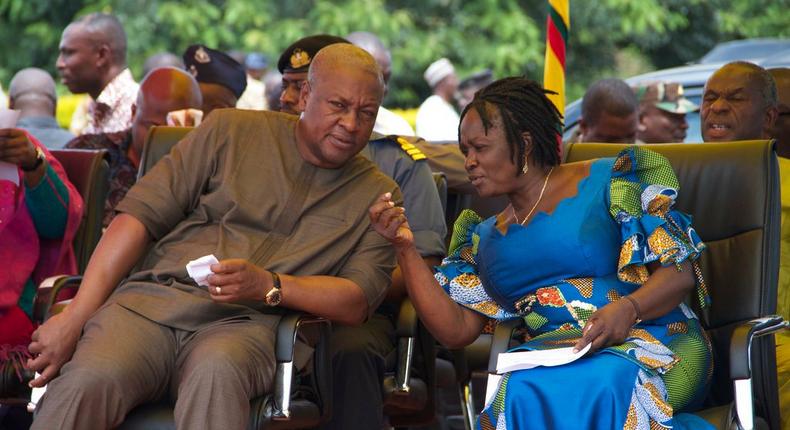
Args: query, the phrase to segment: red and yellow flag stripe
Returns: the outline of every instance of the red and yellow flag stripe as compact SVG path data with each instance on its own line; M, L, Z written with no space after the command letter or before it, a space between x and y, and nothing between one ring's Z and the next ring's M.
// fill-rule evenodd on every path
M570 26L569 9L569 0L549 0L549 12L547 16L546 43L544 70L544 87L558 93L547 96L564 116L565 96L565 80L566 48Z

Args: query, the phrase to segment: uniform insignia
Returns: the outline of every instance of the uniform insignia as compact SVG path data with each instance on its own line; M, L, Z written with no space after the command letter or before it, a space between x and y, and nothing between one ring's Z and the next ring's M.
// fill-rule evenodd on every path
M199 47L195 52L195 53L194 57L197 62L205 64L211 61L211 59L209 55L203 48L204 47Z
M290 65L292 69L297 69L310 64L311 59L308 53L299 48L295 49L290 58Z
M399 145L400 145L401 149L405 152L415 161L423 160L427 158L425 154L419 149L414 145L409 142L405 139L401 137L397 137L396 140Z

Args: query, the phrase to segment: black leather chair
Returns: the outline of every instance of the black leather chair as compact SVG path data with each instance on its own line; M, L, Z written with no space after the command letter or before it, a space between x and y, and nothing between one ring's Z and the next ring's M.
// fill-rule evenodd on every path
M705 409L696 413L720 429L780 428L780 412L778 404L774 338L766 335L786 328L788 323L775 315L779 258L780 214L778 166L771 141L743 141L723 143L651 145L651 149L666 156L676 171L680 184L677 208L694 216L695 228L708 247L701 257L701 266L712 300L712 306L705 312L695 309L714 345L714 369L711 389L705 401ZM565 161L570 162L616 155L625 145L584 143L569 145ZM497 326L489 361L489 372L495 372L497 355L506 350L514 328L520 324L518 320Z

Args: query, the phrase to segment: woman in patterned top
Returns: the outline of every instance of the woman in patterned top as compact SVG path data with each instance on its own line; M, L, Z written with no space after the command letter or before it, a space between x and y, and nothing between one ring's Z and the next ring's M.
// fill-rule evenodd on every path
M374 227L394 245L411 298L423 322L440 342L455 349L471 343L480 333L488 317L499 319L524 318L530 338L516 350L532 350L572 347L578 351L591 344L586 356L567 365L508 372L478 420L479 428L593 429L712 428L705 420L680 412L697 407L702 400L712 372L710 344L693 312L682 300L696 287L702 307L709 301L695 262L705 247L691 226L689 216L672 209L679 184L666 158L637 146L624 150L616 158L561 164L557 148L562 127L561 117L538 84L523 78L505 78L479 91L461 115L460 142L470 180L482 197L506 195L511 204L499 214L484 221L472 211L464 211L456 222L448 256L433 275L418 257L403 209L395 206L386 194L369 210Z

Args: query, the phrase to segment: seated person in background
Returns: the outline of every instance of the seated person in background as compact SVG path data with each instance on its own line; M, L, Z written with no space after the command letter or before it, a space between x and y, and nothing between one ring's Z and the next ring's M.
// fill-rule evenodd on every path
M689 225L690 217L672 209L679 181L665 157L638 147L626 149L616 157L561 165L555 145L562 125L560 115L539 84L522 78L505 78L480 91L461 114L460 143L473 184L482 196L507 195L511 203L502 213L485 220L465 210L456 222L449 253L435 275L426 268L416 250L404 211L384 195L370 210L371 223L393 244L410 297L422 321L440 342L454 349L469 344L479 335L488 317L499 319L525 318L530 339L518 349L550 349L565 346L581 350L591 344L589 354L564 366L534 368L506 373L493 400L478 418L481 428L614 429L633 424L633 428L713 428L701 419L677 413L702 401L711 370L711 349L697 318L683 300L695 288L695 261L705 247ZM708 301L703 284L698 284L702 306ZM642 200L659 210L643 212Z
M463 110L472 100L475 93L493 82L493 72L486 68L485 70L474 73L460 81L455 97L460 110Z
M678 83L655 82L634 88L639 104L637 140L646 143L682 143L686 137L688 126L686 119L686 113L697 111L699 107L683 96L683 86Z
M286 308L307 312L344 324L359 324L366 320L384 298L394 264L392 249L370 226L365 209L382 193L400 194L395 184L358 153L367 143L383 93L383 81L377 64L367 53L351 45L331 46L317 55L302 92L306 109L301 117L265 111L218 109L180 143L130 190L97 247L76 297L63 312L52 317L35 332L29 351L38 356L27 364L42 375L31 383L38 387L50 381L33 424L33 429L115 428L135 405L164 398L175 398L175 421L178 429L247 429L250 399L271 391L275 369L275 330ZM184 269L188 261L211 254L220 261L210 266L211 274L200 284Z
M638 126L638 102L634 93L626 83L619 79L603 79L592 84L585 93L582 102L582 111L579 126L579 142L610 143L635 143Z
M705 142L768 139L777 116L777 92L775 82L769 73L761 67L749 62L738 61L724 65L709 77L704 87L700 111L701 133Z
M392 275L392 284L387 293L387 299L363 325L350 325L334 324L330 344L333 373L333 411L331 420L322 428L329 429L379 429L384 427L382 385L387 365L387 357L395 354L395 321L401 300L405 297L405 287L397 266ZM428 165L424 156L402 137L377 137L360 150L360 155L374 162L382 172L394 180L402 192L404 203L414 224L415 245L428 268L439 264L445 252L444 242L446 227L440 199ZM320 36L302 39L293 44L286 52L302 51L305 57L308 50L317 53L329 46L339 43L333 38ZM307 79L299 80L292 74L287 82L290 86L301 88L307 84ZM294 104L298 110L307 102L303 96L301 102ZM306 56L305 70L310 70L311 58ZM349 42L339 42L345 45Z
M782 315L786 320L790 318L790 68L775 68L767 70L774 79L777 89L777 117L770 134L776 141L776 149L779 160L781 184L781 195L782 213L781 218L782 228L781 251L778 289L777 314ZM780 411L790 411L790 333L785 331L777 334L776 340L777 346L777 365L780 405ZM790 412L785 412L782 417L784 428L790 428Z
M9 109L20 110L20 117L16 126L27 131L49 149L60 149L69 141L74 138L74 135L60 127L55 118L57 99L54 80L46 71L36 68L27 68L21 70L14 75L9 86Z
M103 218L103 226L107 227L115 216L115 208L124 197L131 186L135 183L143 147L149 128L155 126L165 125L168 112L190 108L199 108L202 102L200 90L195 79L185 71L170 67L166 67L152 70L141 83L136 102L132 107L132 127L124 132L87 135L81 135L67 144L66 148L83 149L107 149L110 157L110 185Z
M446 58L440 58L429 65L423 75L433 94L420 105L416 115L416 133L419 137L436 142L457 140L459 116L452 103L458 86L458 79L453 64Z
M214 109L235 107L238 100L245 91L247 84L246 74L242 65L225 53L209 48L204 45L190 45L183 55L186 70L196 79L200 87L203 102L201 107L204 117L209 115Z
M306 80L310 63L320 49L335 43L350 43L341 37L324 34L317 34L299 39L283 51L278 60L277 69L282 75L282 87L279 100L279 111L291 114L297 115L304 110L304 106L299 106L301 87Z
M67 177L60 163L34 138L20 129L0 129L0 260L4 266L0 273L0 369L4 369L6 360L12 362L20 379L24 358L30 357L26 346L35 327L31 321L34 299L38 284L47 277L57 274L76 274L76 264L72 243L82 217L82 199Z
M280 111L280 98L282 91L282 74L277 70L270 70L264 75L263 82L265 86L265 95L267 107L268 110L276 111Z
M237 102L236 107L241 109L262 110L267 109L265 93L266 89L262 79L268 68L268 59L262 53L254 52L246 55L243 60L244 67L246 74L246 89Z

